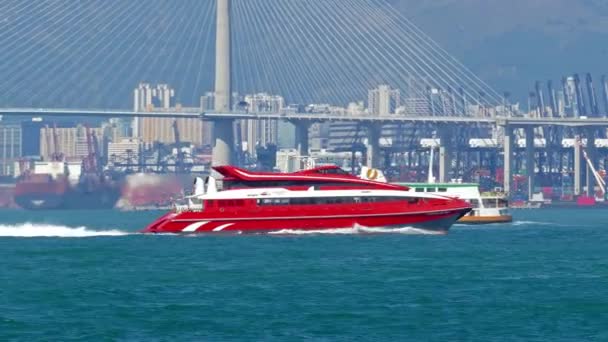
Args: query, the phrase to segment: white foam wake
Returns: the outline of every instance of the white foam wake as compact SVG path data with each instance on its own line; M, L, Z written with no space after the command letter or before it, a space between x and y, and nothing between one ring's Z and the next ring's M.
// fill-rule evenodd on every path
M118 230L91 230L85 227L71 227L46 224L28 223L21 223L23 224L9 225L0 225L0 237L70 237L68 238L83 237L110 236L120 236L129 235L130 233Z
M548 222L532 221L525 221L521 220L523 221L515 221L511 223L513 226L530 225L555 225L557 224Z
M349 228L323 229L315 230L302 230L286 229L270 232L267 234L286 235L315 235L319 234L340 235L372 234L394 234L417 235L443 235L443 232L425 230L417 228L409 227L384 228L380 227L372 227L357 226Z

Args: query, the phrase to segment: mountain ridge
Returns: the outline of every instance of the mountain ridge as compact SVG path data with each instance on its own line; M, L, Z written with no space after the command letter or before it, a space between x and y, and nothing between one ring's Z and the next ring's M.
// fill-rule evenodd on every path
M440 0L436 1L390 0L391 5L462 62L480 77L500 91L509 91L522 98L532 86L535 80L558 80L566 74L591 72L596 78L607 71L604 63L608 58L608 48L604 45L608 38L608 1L590 0L575 1L561 0L512 0L508 2L496 0Z

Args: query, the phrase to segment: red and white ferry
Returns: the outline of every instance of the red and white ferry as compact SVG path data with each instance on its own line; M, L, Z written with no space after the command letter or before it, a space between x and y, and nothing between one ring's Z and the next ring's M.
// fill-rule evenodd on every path
M176 204L172 210L149 225L144 231L148 233L183 233L256 232L289 230L317 230L343 228L351 228L356 226L392 228L411 227L434 231L447 232L452 224L471 210L470 204L461 200L433 194L409 192L407 187L364 179L349 174L336 166L325 166L293 173L269 173L253 172L231 166L220 166L213 168L223 176L223 191L217 191L214 177L209 177L205 183L199 178L195 179L194 195L185 198L183 204Z

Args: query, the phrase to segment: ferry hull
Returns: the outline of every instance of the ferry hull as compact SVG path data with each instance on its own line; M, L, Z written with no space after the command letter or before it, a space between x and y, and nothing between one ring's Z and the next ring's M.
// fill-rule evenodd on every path
M371 228L380 227L386 228L409 227L446 233L453 224L471 209L467 208L463 209L455 209L432 213L405 213L359 216L322 216L282 217L232 218L217 218L209 219L193 217L189 218L177 213L168 213L154 222L143 231L147 233L169 233L182 234L205 233L226 233L230 232L249 233L278 231L287 229L292 230L317 230L347 228L351 228L358 225Z

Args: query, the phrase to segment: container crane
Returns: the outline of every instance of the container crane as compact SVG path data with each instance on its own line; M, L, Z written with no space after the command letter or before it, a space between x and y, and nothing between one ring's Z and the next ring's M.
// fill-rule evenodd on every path
M184 162L184 158L185 160L184 154L181 149L182 146L181 141L180 134L177 123L177 120L174 120L172 126L173 127L175 143L177 151L176 172L182 173L185 171Z
M101 165L103 164L101 159L102 155L100 150L99 143L96 133L93 130L92 135L93 147L93 151L95 158L94 157L95 167L95 171L99 173L101 173Z
M54 152L52 152L52 146L51 148L52 142L51 134L50 130L49 125L45 125L45 132L46 146L46 150L47 154L51 159L52 161L54 158Z
M54 151L52 155L52 159L55 161L62 161L63 159L63 155L59 150L59 144L58 139L59 141L57 130L57 126L55 122L53 125L53 141Z
M582 151L583 155L583 156L598 185L599 185L601 191L601 195L603 198L606 194L606 183L604 179L598 172L595 168L592 162L588 156L586 150L584 149L579 137L577 141ZM588 193L592 192L590 190L588 185Z
M93 148L92 139L90 128L88 125L85 125L86 138L88 155L85 159L85 170L88 172L93 172L95 169L95 157Z

